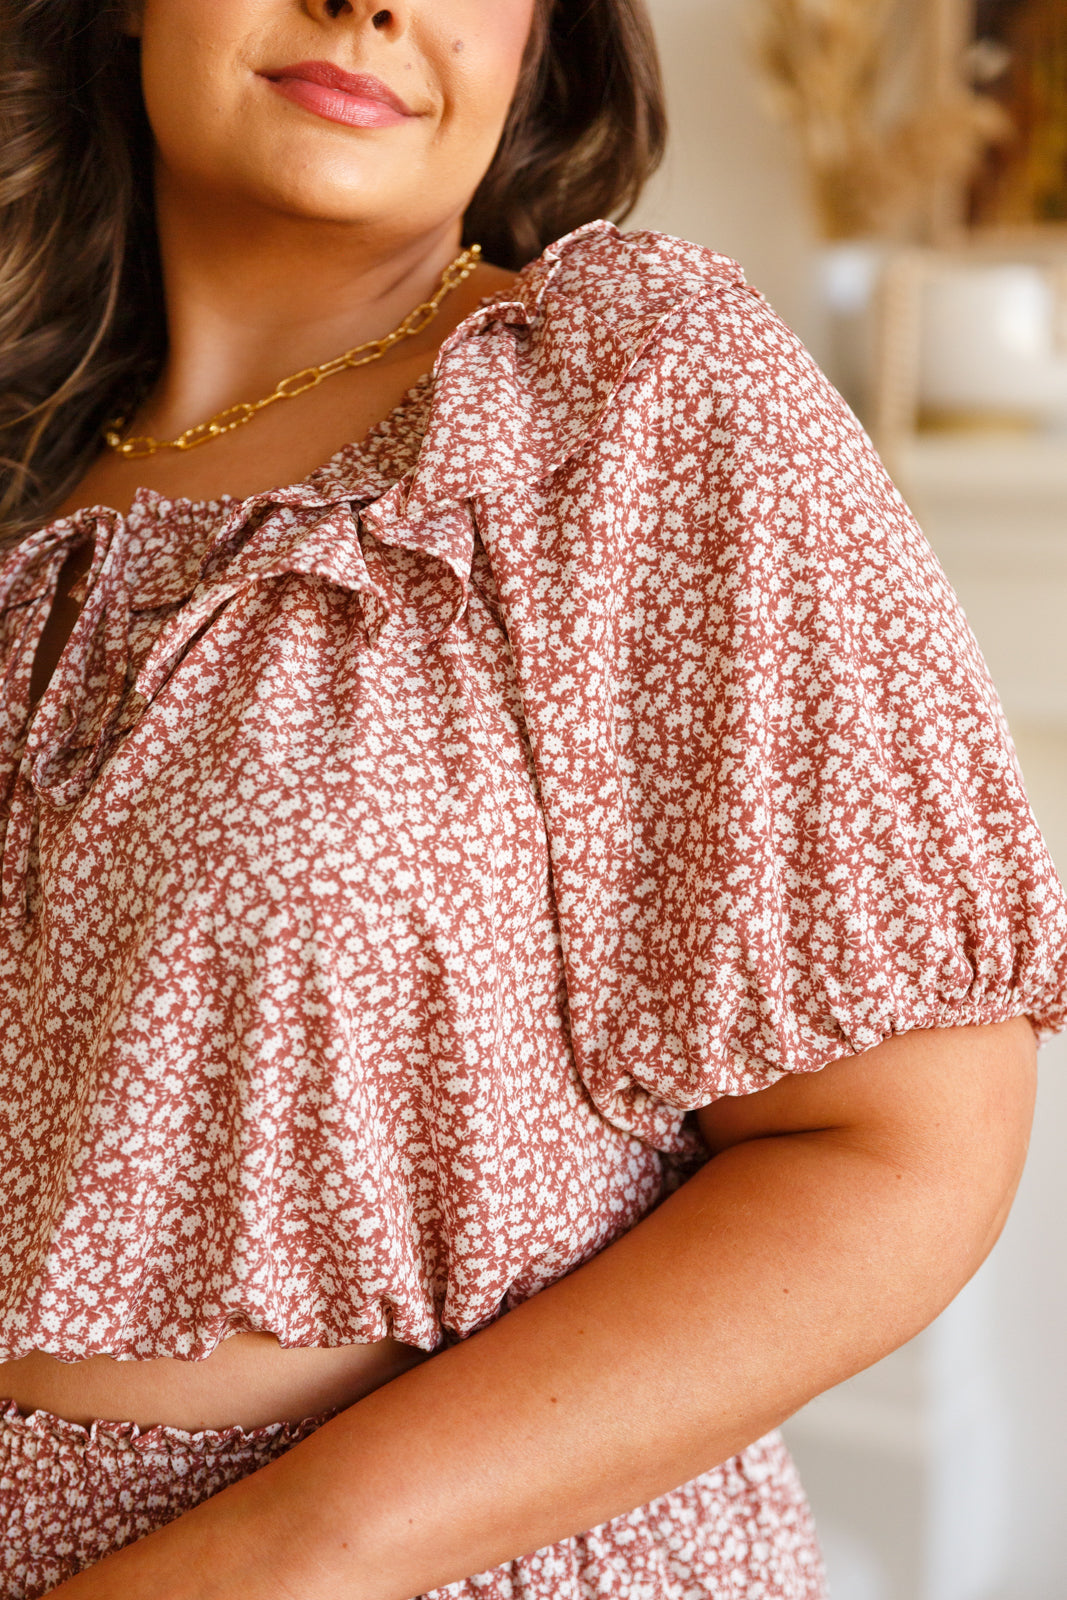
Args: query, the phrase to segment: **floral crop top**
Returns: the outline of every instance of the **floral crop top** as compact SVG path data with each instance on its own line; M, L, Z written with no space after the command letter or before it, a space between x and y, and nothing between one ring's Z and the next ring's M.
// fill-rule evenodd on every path
M336 1345L393 1336L427 1349L466 1334L575 1266L637 1220L703 1156L688 1110L869 1048L894 1031L1030 1015L1040 1030L1063 1026L1067 993L1067 916L983 662L941 571L858 423L801 346L728 259L683 241L597 222L561 240L455 330L430 373L373 433L296 486L204 505L141 493L128 517L97 507L32 533L0 564L0 1356L202 1357L234 1330L272 1331L284 1345ZM94 548L81 615L45 696L29 715L30 669L66 554L84 540Z

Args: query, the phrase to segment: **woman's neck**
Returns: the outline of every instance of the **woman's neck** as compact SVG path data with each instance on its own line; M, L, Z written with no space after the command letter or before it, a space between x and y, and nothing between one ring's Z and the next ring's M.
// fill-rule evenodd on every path
M138 419L138 429L169 438L239 400L255 400L270 392L280 378L309 366L318 365L354 345L387 334L436 289L443 269L460 251L461 222L458 218L414 236L386 237L371 228L295 219L221 205L198 203L171 191L165 180L158 184L157 203L168 329L168 361L160 382ZM397 347L404 360L429 365L440 342L465 313L469 297L452 294L425 332Z
M460 223L408 240L384 241L331 226L293 228L231 211L216 219L206 207L195 218L163 197L160 220L170 338L168 363L159 385L143 407L127 420L127 431L168 440L238 401L253 401L271 393L279 379L390 331L437 287L442 268L458 254ZM248 424L191 452L164 450L145 458L127 459L105 448L59 509L61 515L95 503L127 511L138 488L152 488L165 497L212 501L225 494L240 497L302 479L389 414L415 382L433 367L438 347L484 296L506 292L515 274L482 262L466 281L446 296L437 315L421 333L397 343L382 359L337 375L292 401L268 407Z

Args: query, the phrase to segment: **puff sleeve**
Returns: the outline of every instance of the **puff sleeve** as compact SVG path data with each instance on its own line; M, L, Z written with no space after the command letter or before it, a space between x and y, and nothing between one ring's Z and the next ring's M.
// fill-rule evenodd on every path
M490 499L477 509L501 591L547 824L577 1067L598 1107L617 1124L671 1149L685 1110L816 1068L911 1029L998 1021L1025 1012L1041 1032L1064 1025L1067 990L1067 918L1062 890L1030 811L1005 720L979 651L946 578L860 424L795 336L747 284L718 278L661 322L585 445L546 480Z

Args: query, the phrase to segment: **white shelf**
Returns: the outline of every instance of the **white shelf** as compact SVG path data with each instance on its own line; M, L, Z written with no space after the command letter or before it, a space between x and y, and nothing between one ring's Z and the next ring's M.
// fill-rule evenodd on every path
M888 454L890 468L903 488L904 480L919 493L968 501L989 496L1052 502L1061 513L1067 538L1067 435L974 433L966 435L919 435L897 444Z

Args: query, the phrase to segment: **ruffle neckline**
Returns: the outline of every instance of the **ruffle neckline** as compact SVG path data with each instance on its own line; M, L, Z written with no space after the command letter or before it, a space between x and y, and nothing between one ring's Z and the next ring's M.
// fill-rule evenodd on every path
M382 562L367 559L365 536L440 563L450 576L448 605L437 606L430 632L446 632L466 605L475 538L471 501L548 477L579 450L659 325L679 304L707 291L709 277L739 278L735 262L674 240L670 261L648 249L648 235L621 235L611 222L597 221L571 232L522 270L504 294L487 297L441 345L433 366L382 421L300 482L239 498L195 502L139 489L128 517L105 505L86 508L30 534L0 568L0 612L23 609L7 664L0 720L0 794L10 799L0 878L3 918L27 916L24 891L36 805L72 808L85 796L115 742L143 713L170 677L191 641L243 588L291 574L316 577L358 595L369 646L406 605ZM82 586L84 605L47 689L30 716L30 680L34 661L67 555L88 537L94 538L94 559ZM139 516L219 517L202 555L182 573L136 571L129 530ZM605 282L604 304L556 286L558 278L609 239L653 275L632 317ZM133 611L178 605L130 682L130 636ZM508 399L488 417L481 399L487 392Z

